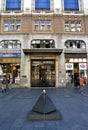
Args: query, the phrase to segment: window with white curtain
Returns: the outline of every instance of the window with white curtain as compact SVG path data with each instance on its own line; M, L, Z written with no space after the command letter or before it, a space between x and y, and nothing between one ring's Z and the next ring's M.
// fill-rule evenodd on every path
M66 20L65 23L65 31L68 32L82 32L82 21L80 20Z

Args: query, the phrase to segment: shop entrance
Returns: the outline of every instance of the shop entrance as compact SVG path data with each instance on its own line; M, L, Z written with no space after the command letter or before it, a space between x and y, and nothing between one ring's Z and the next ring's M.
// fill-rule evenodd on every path
M53 60L45 61L47 60L34 60L30 63L32 63L31 70L32 70L31 74L32 74L31 78L32 76L31 81L31 86L34 87L54 87L55 85L55 61Z
M0 63L0 84L4 75L6 78L6 85L8 88L9 79L12 78L13 80L13 84L17 82L15 81L18 80L20 76L20 64L16 64L6 63Z
M79 85L79 63L74 63L74 85L77 86Z

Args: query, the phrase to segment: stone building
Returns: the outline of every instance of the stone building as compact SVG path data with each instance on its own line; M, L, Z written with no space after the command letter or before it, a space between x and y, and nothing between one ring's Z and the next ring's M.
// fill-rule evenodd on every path
M0 3L0 79L4 75L6 75L6 79L13 77L13 83L23 87L60 87L63 83L64 87L68 82L73 82L78 76L82 75L87 78L88 76L88 0L31 0L1 0Z

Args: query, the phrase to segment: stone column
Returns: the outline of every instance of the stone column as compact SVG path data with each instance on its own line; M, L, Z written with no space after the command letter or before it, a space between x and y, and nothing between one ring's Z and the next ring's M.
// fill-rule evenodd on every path
M56 62L55 66L56 70L55 69L56 73L56 88L59 87L59 81L58 83L59 79L59 72L58 74L59 70L59 61L58 63L59 59L59 56L56 56Z
M28 54L27 59L26 63L27 61L26 66L26 71L28 83L28 86L30 89L31 85L31 56L29 55Z
M27 81L28 83L27 79L28 75L27 77L26 68L26 64L27 66L26 61L26 56L23 52L21 55L21 87L27 87L28 86Z
M24 68L26 61L26 57L24 53L23 52L22 50L21 55L21 76L24 75L25 75L25 66Z
M23 51L23 49L28 49L28 45L29 35L25 34L23 36L23 41L21 53L21 86L24 87L28 87L28 70L27 72L28 66L27 68L28 64L27 61L28 63L28 57Z
M65 86L66 84L66 74L65 63L65 59L64 50L59 57L59 85L61 86Z

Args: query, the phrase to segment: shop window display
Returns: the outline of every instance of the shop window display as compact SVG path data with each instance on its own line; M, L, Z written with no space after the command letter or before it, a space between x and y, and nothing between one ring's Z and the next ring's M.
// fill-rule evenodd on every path
M1 83L3 75L4 75L6 76L7 84L9 80L11 77L13 80L13 84L16 83L20 83L20 64L0 64L0 72L1 70L0 77L0 83ZM18 82L18 80L19 80L19 81Z

